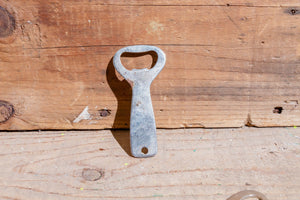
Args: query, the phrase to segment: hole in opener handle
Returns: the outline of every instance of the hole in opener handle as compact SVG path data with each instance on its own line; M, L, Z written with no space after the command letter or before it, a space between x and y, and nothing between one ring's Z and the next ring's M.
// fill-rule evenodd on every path
M131 152L134 157L147 157L154 156L157 152L156 127L150 92L150 86L155 77L156 77L165 65L166 58L164 52L160 49L158 47L146 45L136 45L134 46L128 46L121 49L116 52L113 59L113 63L115 68L127 81L132 82L132 100L131 104L130 127L130 142ZM139 69L127 70L121 62L120 58L123 53L138 53L149 52L152 51L156 52L157 56L157 61L155 65L150 69Z

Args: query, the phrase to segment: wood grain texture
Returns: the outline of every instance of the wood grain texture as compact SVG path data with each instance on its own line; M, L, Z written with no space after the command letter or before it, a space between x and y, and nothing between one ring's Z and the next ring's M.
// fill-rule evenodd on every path
M152 84L152 99L158 128L199 127L240 127L247 125L262 127L269 126L287 126L300 125L300 110L298 105L300 89L300 52L299 1L254 1L250 4L243 0L227 2L223 1L155 1L90 1L30 0L25 2L18 0L11 2L0 0L0 6L6 9L15 19L15 29L13 34L7 37L0 38L0 100L8 102L14 106L15 113L10 119L0 125L1 130L58 129L83 129L128 128L131 90L129 85L115 73L111 60L116 51L126 45L149 44L159 46L167 54L167 62L165 68ZM147 58L140 59L124 58L124 63L128 66L143 66L152 61ZM82 119L77 119L84 110L88 112ZM282 108L280 114L276 111L278 107ZM101 115L102 110L110 114Z
M241 129L200 129L158 130L158 153L155 157L144 159L131 158L126 152L129 148L128 131L111 131L31 132L0 132L0 199L36 200L43 199L56 200L83 199L87 200L96 199L173 199L224 200L236 192L247 189L253 189L263 193L271 200L298 200L300 195L300 128L286 128L260 129L254 128L245 128Z

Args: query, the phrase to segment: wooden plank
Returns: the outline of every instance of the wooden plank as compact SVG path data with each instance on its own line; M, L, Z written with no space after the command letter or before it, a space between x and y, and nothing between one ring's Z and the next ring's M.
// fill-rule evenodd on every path
M264 1L258 0L253 0L250 2L246 0L233 0L229 1L221 0L216 1L214 0L187 0L183 1L179 0L154 0L156 1L150 0L132 0L127 2L120 0L116 0L112 1L108 0L103 0L101 1L88 1L92 4L101 5L111 5L122 6L126 5L135 6L153 6L151 5L158 6L162 6L160 5L167 6L213 6L248 6L246 7L259 6L300 6L299 1L295 0L291 0L287 1L283 0L262 0ZM78 1L70 1L73 3L78 3ZM80 1L79 4L83 4Z
M4 200L9 199L23 200L28 199L65 199L86 199L195 199L216 200L225 199L236 192L247 189L253 189L264 193L269 199L276 200L288 199L293 200L298 200L300 195L299 189L300 185L300 133L299 128L282 128L270 129L245 128L241 129L202 129L158 130L158 153L155 157L144 159L131 158L126 152L129 148L128 131L111 131L33 132L0 132L0 198Z
M247 5L247 1L231 1L237 6L224 6L227 2L219 1L215 3L208 1L188 1L183 6L181 1L127 1L128 6L120 1L66 1L32 1L0 1L2 7L8 10L15 19L15 30L13 34L0 39L0 99L14 106L12 117L0 126L1 130L58 129L83 129L128 128L130 99L131 94L129 85L119 80L110 61L115 52L124 45L143 44L153 44L163 49L167 55L167 66L152 84L152 95L157 124L161 128L196 127L240 127L245 125L260 126L287 126L300 125L299 94L299 66L300 50L299 46L300 36L298 8L299 1L289 1L288 6L282 1L254 1L253 6ZM146 60L149 64L152 60L147 57L133 60L123 58L126 65L139 66ZM90 115L87 119L76 120L87 107ZM4 120L10 112L4 106ZM282 113L275 111L277 107L282 107Z
M202 45L229 46L248 46L252 44L255 31L260 26L265 28L259 30L259 34L265 33L273 28L278 29L274 34L278 35L283 32L293 33L299 29L291 31L284 31L278 27L282 25L289 29L291 24L296 26L299 12L297 7L292 8L272 6L267 7L223 6L166 6L161 6L157 5L151 6L125 6L98 4L87 4L84 2L76 1L77 3L70 1L66 2L55 0L44 2L40 0L33 4L21 2L13 6L23 7L22 12L18 13L19 17L27 21L21 21L23 26L22 33L23 47L34 48L43 48L72 46L109 45L150 44ZM281 19L280 23L275 19ZM285 38L281 43L289 39ZM273 46L278 44L272 42Z

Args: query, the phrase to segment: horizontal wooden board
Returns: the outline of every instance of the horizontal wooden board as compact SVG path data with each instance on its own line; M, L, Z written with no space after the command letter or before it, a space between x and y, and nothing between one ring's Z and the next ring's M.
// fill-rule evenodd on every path
M87 200L101 199L173 199L224 200L238 191L249 189L260 191L272 200L298 200L300 195L300 133L299 128L281 128L269 129L246 128L242 129L202 129L158 130L158 153L155 157L138 159L130 156L126 153L129 147L128 132L124 131L112 131L32 132L0 132L0 199L5 200L12 199L25 200L30 199L34 200L47 199L66 200L83 199Z
M241 0L229 2L219 1L186 1L183 6L182 1L129 1L125 3L121 1L48 1L38 0L22 1L18 0L12 2L0 1L0 5L10 13L10 17L4 17L15 29L12 33L0 39L0 100L7 106L2 106L2 121L0 129L6 130L55 129L83 129L128 128L129 120L131 90L129 85L114 70L111 60L117 50L127 45L148 44L159 46L167 55L167 65L152 84L152 98L158 128L196 127L240 127L246 125L262 127L267 126L287 126L300 125L300 110L298 106L300 87L300 37L298 1L289 1L288 5L283 1L254 1L252 6ZM123 62L129 67L151 65L151 56L139 58L124 58ZM88 117L78 118L83 111L88 112Z
M216 1L214 0L184 0L186 1L178 0L154 0L156 1L150 0L132 0L128 1L116 0L112 1L108 0L103 0L99 1L95 0L91 0L89 1L93 6L94 4L99 5L103 5L128 6L126 5L135 6L245 6L249 7L254 6L295 6L300 5L299 1L295 0L291 0L287 1L283 0L254 0L250 1L244 0L233 0L229 1L221 0ZM82 4L81 2L75 1L74 0L70 2L73 4L76 3Z

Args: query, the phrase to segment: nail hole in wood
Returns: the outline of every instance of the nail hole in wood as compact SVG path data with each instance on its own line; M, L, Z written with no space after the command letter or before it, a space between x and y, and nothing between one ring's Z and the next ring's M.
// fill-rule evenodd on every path
M99 115L102 117L106 117L110 115L111 114L111 110L109 109L102 109L100 110L99 111Z
M298 11L297 9L291 9L290 12L292 15L296 15Z
M284 14L285 13L292 15L296 15L300 14L300 11L298 7L298 9L296 8L288 8L284 10Z
M273 113L281 114L283 110L283 108L281 107L274 107Z

